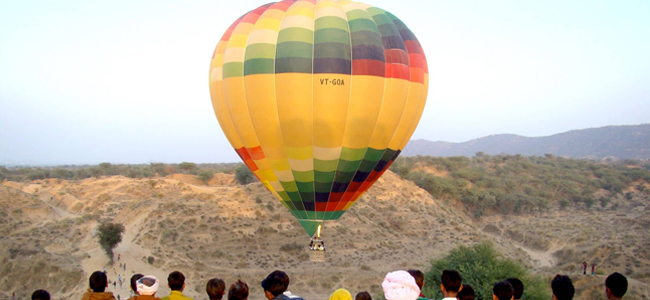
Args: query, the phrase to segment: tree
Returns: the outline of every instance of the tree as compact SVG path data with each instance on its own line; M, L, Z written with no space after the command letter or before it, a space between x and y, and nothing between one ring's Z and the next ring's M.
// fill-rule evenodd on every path
M154 162L150 163L150 168L152 172L152 174L156 174L161 177L163 177L166 175L167 175L165 171L165 165L162 163L152 163Z
M443 270L457 270L463 278L463 284L473 285L478 300L487 300L492 299L492 290L493 284L512 277L516 277L523 281L525 285L523 299L532 300L545 300L551 297L547 281L540 277L528 274L524 267L512 260L501 258L491 243L483 242L470 247L461 246L453 250L444 258L432 261L431 268L425 275L425 281L431 283L424 286L423 293L432 299L442 299L440 288L441 283L440 278Z
M197 169L197 165L195 163L185 162L181 162L183 163L179 164L179 169L183 170L186 174L191 174Z
M122 240L122 235L125 230L124 226L121 224L113 223L107 222L109 223L101 223L98 227L98 233L99 241L98 241L100 245L111 260L111 263L113 260L113 250Z
M240 184L245 185L254 182L256 178L253 174L246 166L242 164L235 169L235 178Z
M198 176L201 181L202 181L207 185L210 179L212 179L214 175L214 172L211 170L203 169L198 172Z
M113 168L112 164L107 162L102 162L104 163L100 163L99 166L103 175L108 176L113 174L112 170Z

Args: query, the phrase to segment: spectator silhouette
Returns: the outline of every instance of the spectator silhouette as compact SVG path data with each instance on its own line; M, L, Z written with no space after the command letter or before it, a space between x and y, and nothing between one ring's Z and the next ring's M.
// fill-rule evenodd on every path
M420 294L420 290L413 277L406 271L400 271L389 272L385 277L382 283L382 288L384 292L384 295L387 300L416 300Z
M424 274L419 270L413 269L406 271L414 278L416 283L420 289L420 294L417 300L428 300L430 299L426 298L422 292L425 283L424 278Z
M31 299L34 300L50 300L50 295L46 290L40 289L35 291L34 291L31 296Z
M348 290L344 289L341 288L336 290L330 295L329 300L352 300L352 296L350 292Z
M617 272L610 274L607 278L605 282L606 290L606 295L609 300L620 300L624 296L627 291L628 286L628 282L625 276Z
M288 289L290 283L290 279L288 275L283 271L279 270L275 270L277 271L273 271L270 275L275 276L277 276L283 284L285 289L285 291L283 294L292 299L297 299L302 297L295 295L291 293Z
M517 278L508 278L507 281L513 286L514 290L514 295L513 293L514 299L515 300L520 300L523 294L524 286L522 281Z
M230 286L228 293L228 300L247 300L247 299L249 295L249 290L248 285L244 282L240 280L236 280L238 281L234 283Z
M104 272L100 271L96 271L92 273L89 279L89 288L87 292L83 295L82 300L115 300L115 298L111 292L105 292L105 290L108 286L108 281L107 276Z
M457 293L457 299L460 300L474 300L475 296L475 292L472 286L470 285L463 285L461 290Z
M493 285L493 300L510 300L514 299L514 289L513 287L508 280L503 280L505 281L498 282Z
M195 299L185 296L182 292L185 287L185 277L182 272L177 271L173 271L173 272L169 274L167 279L168 283L168 286L171 290L170 295L160 299L164 300L193 300Z
M263 280L261 284L264 290L265 296L267 299L284 300L292 299L297 300L304 299L294 295L293 294L291 298L285 294L289 283L288 277L285 272L279 271L275 271L270 274Z
M223 296L225 293L225 283L223 280L216 278L212 278L207 282L206 287L206 293L207 293L210 300L221 300Z
M355 297L355 300L372 300L372 298L370 294L366 291L362 291L362 292L357 293Z
M570 278L565 275L556 275L554 279L552 280L551 284L553 295L553 300L572 300L575 293L575 289Z
M459 272L455 270L443 270L441 277L441 291L443 295L443 300L455 300L457 296L457 293L461 290L462 286L462 278Z
M159 287L159 280L155 276L151 275L147 275L140 278L136 281L137 291L138 295L134 297L134 300L161 300L155 296Z
M134 274L130 279L130 287L132 294L132 296L126 300L134 300L135 298L135 296L139 295L137 291L137 280L138 280L143 277L145 275L137 273L139 274Z

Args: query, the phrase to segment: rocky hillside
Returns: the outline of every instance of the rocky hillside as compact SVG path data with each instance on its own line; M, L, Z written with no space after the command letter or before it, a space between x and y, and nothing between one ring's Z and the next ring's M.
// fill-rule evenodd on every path
M649 217L645 209L650 201L635 202L635 206L619 206L614 210L585 211L552 209L535 215L504 216L487 216L477 220L465 215L461 204L451 200L434 199L430 194L389 171L339 220L326 223L323 233L328 249L326 263L309 262L307 246L310 240L297 222L259 183L243 186L236 183L233 175L217 174L206 184L191 175L174 174L163 178L135 179L117 176L70 181L51 179L22 182L5 181L0 187L0 269L0 297L10 297L13 291L23 300L35 289L44 288L50 291L55 299L79 299L86 288L89 273L106 267L110 280L115 281L117 276L128 278L135 273L153 274L164 280L172 270L182 271L187 277L186 294L197 299L205 299L205 281L217 276L229 283L239 278L249 283L251 290L250 300L264 299L260 284L265 275L276 269L284 269L292 278L291 291L310 300L325 299L338 287L347 288L354 294L365 289L379 296L382 277L391 270L413 268L426 269L429 259L441 257L458 245L469 245L485 239L492 241L503 255L521 261L535 272L549 276L559 273L568 273L577 280L580 295L591 295L602 289L603 276L614 271L624 272L631 279L631 299L650 299ZM122 223L126 228L123 240L114 251L122 257L112 265L97 243L94 229L101 220ZM597 263L597 275L582 277L579 265L584 260ZM128 285L111 284L109 289L124 298L128 296ZM170 291L162 286L159 295L164 296Z

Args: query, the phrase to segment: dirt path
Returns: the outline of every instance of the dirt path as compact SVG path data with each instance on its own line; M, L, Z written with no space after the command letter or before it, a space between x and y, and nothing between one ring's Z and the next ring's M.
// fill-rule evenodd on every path
M119 294L121 300L127 299L130 295L129 281L132 276L137 273L156 276L163 283L165 283L168 272L156 268L152 265L146 262L146 258L151 255L150 251L143 248L134 242L138 234L142 228L147 215L142 212L125 224L126 230L123 235L122 241L114 250L115 259L113 265L110 265L110 260L100 247L88 251L89 258L82 261L81 265L85 273L89 276L95 271L105 268L109 279L109 286L108 291L114 292L116 299ZM169 290L165 285L161 284L157 295L164 296L169 294ZM122 285L112 283L118 280L118 274L122 281ZM120 258L118 261L118 254Z
M533 250L519 245L515 245L520 249L527 253L531 257L531 261L534 267L537 268L551 267L555 265L555 259L553 256L551 251L539 251Z

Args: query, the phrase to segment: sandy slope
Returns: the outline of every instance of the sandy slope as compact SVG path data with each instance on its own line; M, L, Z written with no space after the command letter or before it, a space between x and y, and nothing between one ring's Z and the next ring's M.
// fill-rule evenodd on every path
M205 282L211 277L220 277L230 283L240 278L250 284L251 300L264 299L259 283L271 270L284 269L292 278L291 291L310 300L323 299L336 288L343 287L354 293L365 289L377 296L383 275L392 270L414 268L425 269L430 258L441 257L457 245L468 245L484 239L492 240L503 255L527 263L533 271L543 274L567 273L578 277L582 260L597 261L599 276L578 278L581 295L589 295L602 284L602 275L621 269L630 274L638 299L648 295L650 258L648 249L650 216L638 207L621 209L620 214L609 211L581 212L577 211L552 211L533 216L493 217L473 220L464 215L458 204L433 199L428 193L388 171L365 196L338 221L326 223L323 233L328 244L327 263L308 262L306 246L308 239L296 221L260 184L237 186L232 175L218 174L206 185L190 175L175 174L166 178L132 179L119 176L75 181L46 180L29 183L4 182L0 187L1 213L6 215L1 223L0 265L5 271L0 278L0 294L26 296L36 288L46 288L58 299L79 299L87 286L87 278L92 272L106 267L111 281L119 274L126 278L122 287L109 287L123 299L129 295L128 280L134 273L154 274L163 282L159 295L164 296L170 291L164 285L168 272L179 270L187 275L186 295L205 300ZM99 220L122 223L126 229L122 241L114 251L122 257L112 265L97 243L94 230ZM119 263L126 263L127 268L118 273ZM146 260L153 257L152 265Z

